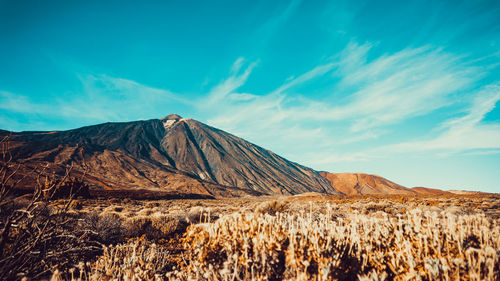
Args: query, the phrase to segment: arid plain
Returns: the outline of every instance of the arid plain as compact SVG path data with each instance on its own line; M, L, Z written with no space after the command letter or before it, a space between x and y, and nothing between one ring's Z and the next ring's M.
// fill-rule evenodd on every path
M31 206L29 196L18 197L15 201L15 208L37 214L38 222L25 218L18 222L27 224L25 229L20 225L16 235L38 229L42 237L23 234L32 243L27 264L16 263L12 268L20 272L8 272L2 263L3 278L8 276L20 278L31 275L39 279L64 280L498 280L500 259L500 195L489 194L473 195L410 196L406 195L336 196L306 194L294 196L276 196L221 199L133 200L125 199L87 199L40 201ZM64 226L47 224L47 220L64 221ZM49 252L39 253L47 246L51 247ZM27 241L20 241L25 247ZM43 243L39 239L48 239Z

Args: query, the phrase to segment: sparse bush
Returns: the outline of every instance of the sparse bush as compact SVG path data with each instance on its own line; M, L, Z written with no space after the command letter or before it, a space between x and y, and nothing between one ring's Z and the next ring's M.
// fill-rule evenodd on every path
M453 279L457 276L466 276L466 279L479 280L497 280L499 272L495 265L500 262L500 238L491 234L499 233L500 227L497 222L488 220L482 215L478 214L464 217L425 211L418 208L409 211L397 217L364 215L354 212L339 220L332 220L329 214L314 217L309 215L281 214L270 216L255 214L235 214L223 217L213 224L190 226L184 240L187 256L191 262L179 276L184 280L202 278L219 280L235 276L242 280L256 280L271 279L278 276L287 280L355 280L359 277L370 278L405 280L412 279L430 280ZM472 229L472 225L481 226Z
M283 201L275 200L271 200L273 201L266 201L261 203L256 207L255 212L259 214L266 214L275 215L276 213L285 211L287 207L287 204Z
M186 219L188 223L196 224L197 223L208 222L212 221L217 218L217 217L212 214L211 208L204 208L200 206L194 206L196 207L191 207L191 208L186 215Z
M126 236L129 237L139 237L143 235L144 234L146 234L147 226L151 224L151 220L147 217L139 216L133 216L135 217L128 218L125 222Z
M157 207L161 206L160 205L159 203L155 202L147 202L149 203L145 204L144 208L147 209L151 209Z
M124 232L121 221L121 219L119 216L109 213L104 214L100 215L96 212L91 212L84 217L81 224L82 228L89 232L92 237L97 241L106 245L119 243L123 240Z
M168 238L177 233L185 230L187 226L186 222L172 216L164 214L157 213L150 216L146 217L139 216L130 218L126 220L125 224L126 232L126 237L139 237L145 235L149 239L155 240Z
M69 206L69 209L74 210L81 210L82 208L82 204L80 202L76 201L72 201Z
M87 270L83 264L78 268L80 273L67 279L64 276L58 269L53 275L51 280L55 281L72 280L76 281L103 280L167 280L161 276L165 276L168 270L172 270L172 264L169 251L145 240L139 239L129 243L114 246L104 247L103 255L99 257L90 270Z
M172 235L179 231L186 229L187 223L180 220L172 216L168 215L159 215L151 217L151 227L159 232L157 238L167 238Z
M69 199L66 203L59 206L55 205L50 206L50 200L55 198L61 188L65 189L71 167L67 170L64 176L50 177L42 176L42 172L36 171L37 180L33 194L25 196L20 200L14 198L12 192L19 180L13 180L21 164L12 164L5 138L0 141L0 280L17 280L25 277L36 280L50 276L51 272L56 266L64 270L71 268L80 260L88 260L101 253L101 246L96 241L92 241L78 226L78 214L68 212L72 199L75 194L71 192L66 194ZM40 181L42 177L45 177L45 182Z

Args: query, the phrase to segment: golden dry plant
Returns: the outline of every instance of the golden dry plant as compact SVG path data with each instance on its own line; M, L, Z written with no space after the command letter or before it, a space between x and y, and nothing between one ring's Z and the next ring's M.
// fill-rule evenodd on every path
M176 253L154 243L134 240L121 245L106 247L104 254L88 267L81 275L73 276L72 280L499 280L500 248L500 225L497 217L486 216L482 211L470 212L458 207L441 208L426 204L426 200L410 203L399 203L386 200L378 203L362 204L356 201L339 203L323 202L279 202L281 212L273 214L250 210L221 215L216 221L207 221L190 225L181 239L176 242L182 250ZM53 280L64 280L60 272L54 275Z

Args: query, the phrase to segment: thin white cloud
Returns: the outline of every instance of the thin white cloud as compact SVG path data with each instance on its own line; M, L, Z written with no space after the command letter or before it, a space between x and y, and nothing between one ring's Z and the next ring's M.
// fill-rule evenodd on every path
M83 92L72 96L68 101L62 100L58 102L64 116L75 116L77 114L90 120L103 121L121 121L133 119L143 119L160 117L163 115L154 116L155 113L160 114L164 114L169 111L166 109L173 104L187 104L190 102L177 95L167 90L150 87L127 79L111 77L106 75L88 75L80 77L83 87Z
M356 41L351 41L344 49L340 54L340 60L339 67L337 71L338 75L342 77L345 81L349 81L353 77L353 73L358 72L366 63L368 51L375 45L371 43L366 43L360 46Z
M86 75L80 77L82 84L82 90L77 93L68 93L62 98L48 102L38 102L27 96L0 91L0 109L10 113L19 113L32 116L43 116L51 118L59 118L72 122L76 121L75 126L91 123L114 121L120 121L153 118L158 118L169 112L168 108L179 104L190 105L189 101L167 90L159 89L143 85L131 80L103 75Z
M466 113L463 117L446 120L436 126L440 132L437 136L426 140L414 141L400 143L370 148L359 151L340 153L336 152L326 153L312 153L308 155L307 160L309 164L317 167L321 167L326 165L347 162L365 162L392 157L396 155L405 155L418 156L418 153L432 153L440 157L445 157L452 154L461 153L468 155L490 155L500 153L500 125L497 123L489 123L484 121L484 117L495 108L495 104L500 100L500 86L496 85L489 85L478 91L471 94L475 96L469 106L465 111ZM347 136L344 140L350 139Z
M25 113L42 114L47 112L50 108L45 105L33 102L27 97L22 95L18 95L8 92L4 91L0 91L0 109L20 113Z
M268 94L260 95L249 93L240 94L234 91L244 84L253 67L249 65L241 75L234 72L234 65L231 76L215 87L209 97L217 102L217 112L211 112L208 123L252 139L257 142L273 144L284 143L300 143L307 138L308 143L317 146L334 148L347 142L358 142L377 138L385 131L382 127L403 122L409 118L424 115L454 103L456 95L473 86L482 74L480 69L461 63L461 57L447 53L438 48L425 47L402 50L392 54L383 54L370 60L367 57L375 44L367 43L361 45L351 41L340 55L332 58L328 62L321 64L302 74L287 80L279 87ZM315 79L333 82L330 92L326 92L327 99L317 100L298 95L293 89ZM213 108L213 104L205 103L201 107ZM235 63L240 68L243 60L239 58ZM290 129L294 128L294 134L288 134Z
M301 4L301 0L292 0L276 14L270 17L265 23L261 25L251 37L254 40L249 40L254 44L253 49L258 53L264 49L269 43L269 42L289 20L295 13Z
M328 63L326 64L317 66L311 70L295 78L293 78L289 80L284 84L277 89L272 92L271 95L275 95L280 94L285 91L294 86L299 85L303 83L313 79L324 75L331 71L334 67L338 65L337 63Z
M408 118L426 114L435 110L453 103L453 95L471 86L481 75L480 71L472 67L467 67L457 63L458 57L445 53L439 49L423 48L403 50L392 55L384 55L368 63L366 61L366 55L371 45L354 45L350 43L346 49L349 54L344 54L339 64L337 75L342 77L336 88L343 92L348 102L342 105L328 104L311 104L307 117L319 120L346 120L351 123L351 130L355 132L400 122Z
M223 102L226 97L231 94L245 83L248 77L258 62L251 62L240 74L240 71L243 66L244 62L245 62L243 58L238 58L233 64L231 68L231 72L229 77L219 84L214 87L207 96L200 104L203 107L208 106L212 106L217 103Z
M335 152L326 154L324 153L313 153L308 156L309 164L320 167L323 165L347 162L364 162L391 157L395 155L407 155L416 156L420 153L425 153L430 152L436 154L440 157L445 157L451 154L462 153L469 155L490 155L500 153L500 125L496 123L492 123L484 122L484 117L495 108L495 104L500 100L500 86L496 85L489 85L474 93L474 97L464 116L447 120L437 125L440 131L438 135L432 138L425 140L405 142L383 146L375 147L355 152L337 153Z
M489 85L477 93L465 116L445 121L440 127L443 131L435 138L428 140L408 142L398 144L388 147L395 152L404 152L438 150L453 153L464 151L477 150L486 150L490 153L496 151L500 146L500 125L496 123L484 123L483 120L486 114L493 110L496 104L500 99L500 86L496 85Z

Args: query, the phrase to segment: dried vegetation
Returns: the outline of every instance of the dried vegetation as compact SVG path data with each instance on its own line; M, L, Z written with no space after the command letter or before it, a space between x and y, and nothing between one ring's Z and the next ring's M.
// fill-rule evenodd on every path
M330 197L297 198L232 201L180 201L176 203L186 210L181 216L175 201L158 201L158 205L148 205L149 209L141 209L140 214L148 213L149 225L158 231L163 225L168 229L154 235L146 235L118 245L105 247L103 255L87 265L81 275L73 274L73 280L327 280L498 280L500 259L500 225L497 217L500 199L497 195L479 197L387 197L354 198ZM61 272L54 275L54 280L71 280ZM185 226L180 228L171 226L174 219ZM120 211L121 216L127 217L126 211ZM145 218L139 215L127 219ZM154 224L155 218L163 218Z

